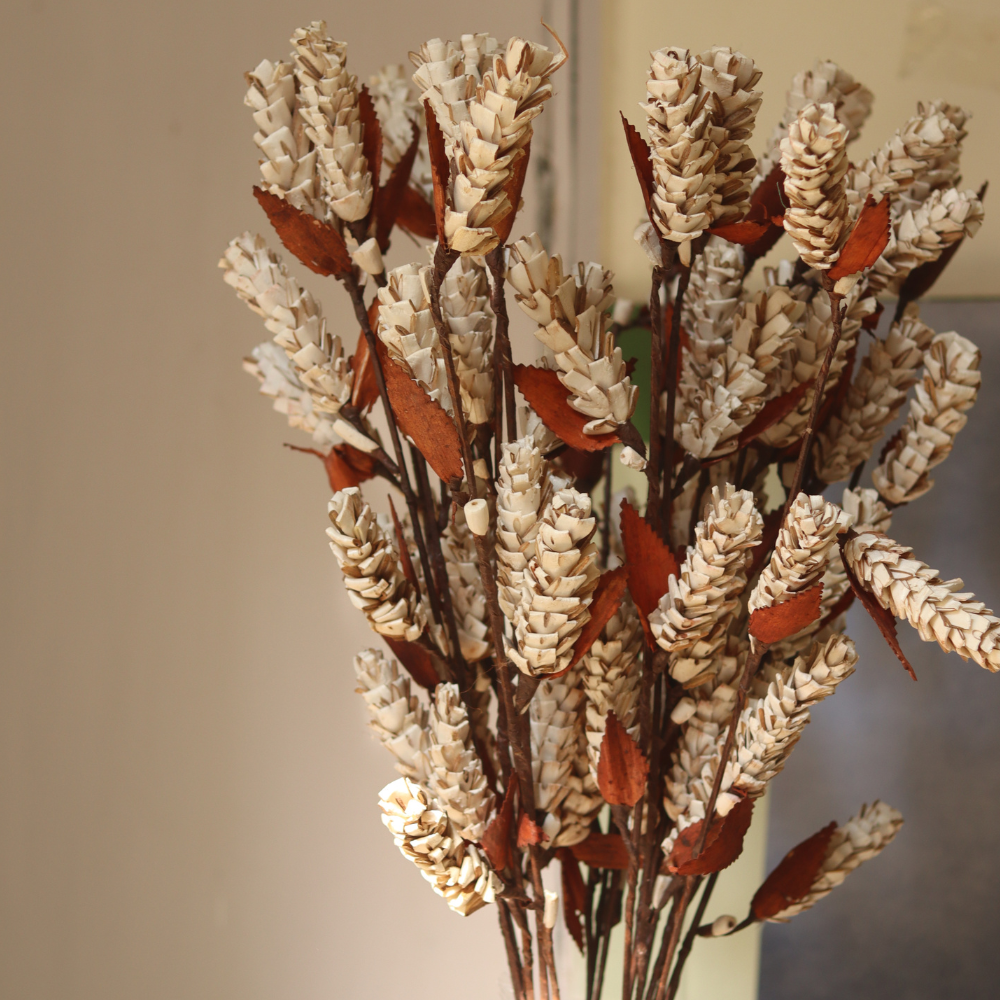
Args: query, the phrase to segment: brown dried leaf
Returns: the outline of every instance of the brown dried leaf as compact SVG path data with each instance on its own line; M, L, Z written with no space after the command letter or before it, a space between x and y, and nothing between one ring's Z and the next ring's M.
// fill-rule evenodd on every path
M420 193L411 186L404 188L396 218L396 225L405 230L413 236L428 239L435 239L437 235L434 207L426 201Z
M517 838L517 845L520 849L532 845L537 845L542 843L547 839L541 827L526 813L522 813L519 820Z
M838 824L834 821L790 850L775 869L769 875L754 895L751 905L751 913L757 921L765 921L806 896L810 890L823 862L831 838Z
M763 515L764 523L760 543L753 549L753 559L747 574L748 581L752 580L770 557L780 529L783 512L780 508Z
M754 610L750 615L748 632L763 643L772 644L797 633L819 617L820 605L823 586L821 582L805 591L797 594L778 604Z
M784 213L783 190L784 174L779 163L775 165L767 176L751 195L751 211L747 214L755 219L769 219L772 224L756 242L744 246L745 258L749 263L767 254L783 235L783 224L778 221Z
M379 340L376 345L388 395L399 429L410 438L441 480L448 483L463 476L462 452L457 430L452 419L442 407L434 400L398 365L390 359L383 343Z
M585 451L567 446L551 457L555 464L575 480L574 487L582 492L591 493L604 474L606 456L603 452Z
M873 196L869 194L858 218L836 262L828 271L829 278L833 281L859 272L873 265L885 248L889 240L890 212L890 199L886 195L876 204Z
M520 364L514 366L514 377L517 387L545 424L571 447L584 451L599 451L619 442L619 436L614 433L595 436L584 434L583 429L588 420L584 415L572 409L567 402L570 395L559 381L557 373L551 370Z
M502 245L506 242L509 237L520 206L521 196L529 162L530 152L530 141L517 153L511 166L511 173L504 187L511 209L500 219L494 221L493 225Z
M624 870L628 868L629 860L628 849L619 833L604 834L592 832L585 840L568 848L576 859L592 868L599 868L613 870Z
M648 761L622 725L613 711L607 714L605 731L601 744L597 775L598 785L605 800L612 805L633 806L644 795L649 768Z
M843 554L846 542L857 533L852 529L848 529L839 538L844 569L853 591L872 618L892 650L908 672L913 680L917 680L916 674L899 645L897 636L895 618L891 612L883 607L856 577Z
M487 827L482 837L481 844L493 868L502 872L511 862L511 828L513 820L514 799L516 794L517 784L516 776L512 774L499 810Z
M337 229L296 208L283 199L258 187L254 187L254 194L285 247L311 270L323 276L347 274L351 272L353 265L343 239Z
M400 214L402 205L407 191L413 164L418 150L420 134L417 124L413 122L411 142L396 164L386 182L382 187L379 193L378 215L376 221L376 236L380 249L384 252L388 249L392 230Z
M322 461L326 470L330 487L334 492L352 487L360 486L362 482L369 480L375 475L376 462L372 456L346 443L332 446L329 453L325 454L316 449L289 444L284 445L291 450L314 455Z
M656 225L652 205L652 196L655 186L653 171L649 146L632 124L621 114L622 121L629 150L642 194L647 215L655 229Z
M397 542L397 547L404 576L414 588L419 589L419 582L406 541L402 525L390 494L388 498Z
M694 856L693 852L699 844L704 820L687 827L678 837L667 863L668 870L673 874L683 876L710 874L724 869L733 863L741 854L746 833L751 823L754 799L744 798L723 817L715 816L710 826L706 844L701 854Z
M423 687L432 692L440 681L443 674L443 664L438 655L421 642L412 642L383 636L393 653L415 681ZM437 669L436 664L441 664L442 670Z
M709 228L710 233L732 243L744 245L757 243L765 236L773 224L769 218L756 220L748 218L741 221Z
M582 877L577 859L568 848L559 848L556 855L560 861L564 918L568 930L581 953L585 951L585 936L581 916L586 914L587 895L586 886Z
M434 111L428 100L424 100L425 115L429 154L434 193L434 212L437 238L444 244L444 221L450 170L449 162L445 148L444 137Z
M675 555L650 524L643 519L627 500L622 500L620 528L629 572L628 586L648 636L648 617L658 605L660 597L668 591L669 576L679 576L679 568Z
M862 328L870 332L874 332L877 328L886 305L882 302L878 302L875 310L864 317L861 322Z
M377 220L380 212L380 200L379 181L381 174L383 140L380 123L370 94L366 85L361 85L358 102L359 119L363 127L362 144L362 152L366 159L372 179L372 199L366 221ZM366 226L367 231L371 234L371 228Z
M350 403L363 413L368 411L380 397L375 366L369 350L368 343L364 330L360 330L356 350L348 363L354 374ZM368 310L368 319L371 330L376 330L378 315L378 300L374 299Z
M556 676L560 676L575 666L599 637L603 628L619 608L627 585L629 573L627 566L621 566L602 574L593 593L590 608L590 618L584 626L573 648L573 655L567 668Z
M768 401L749 425L742 430L739 439L739 449L744 448L773 425L793 411L815 380L811 379L796 386L784 394Z

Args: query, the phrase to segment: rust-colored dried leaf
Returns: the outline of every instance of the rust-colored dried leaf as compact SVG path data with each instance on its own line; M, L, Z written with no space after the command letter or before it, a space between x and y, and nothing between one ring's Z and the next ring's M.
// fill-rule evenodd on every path
M670 575L679 576L679 569L675 555L650 524L643 519L627 500L621 502L621 533L629 574L628 584L630 592L640 615L643 626L649 637L648 617L656 608L662 595L667 592Z
M599 868L613 870L624 870L628 868L629 861L628 850L619 833L605 834L592 832L585 840L569 848L576 859L592 868Z
M512 774L500 808L485 830L481 844L493 868L502 872L511 862L511 828L513 820L514 800L516 794L517 782L516 776Z
M511 173L504 187L511 208L501 219L494 222L494 230L497 234L502 244L506 243L512 230L520 205L522 192L528 168L530 153L530 140L516 155L511 165Z
M354 374L350 403L363 413L368 411L380 397L374 361L368 347L368 342L365 332L361 329L355 351L348 364ZM368 319L370 327L373 331L377 328L378 314L378 302L377 297L368 308Z
M359 119L363 127L362 144L362 152L366 159L372 179L372 198L367 219L378 219L380 210L380 199L379 182L381 174L382 156L382 137L381 126L370 94L366 85L361 85L358 102Z
M622 121L629 150L642 194L647 215L655 228L656 225L652 205L652 197L655 186L653 171L649 146L632 124L621 114Z
M585 938L582 918L586 913L587 893L577 859L568 848L559 848L556 855L560 861L564 918L568 931L581 952L585 951Z
M329 453L325 454L316 449L287 444L285 446L292 450L314 455L323 462L331 488L334 492L356 486L374 477L376 465L374 457L346 443L332 446Z
M772 644L797 633L819 617L821 596L823 587L821 582L805 591L797 594L778 604L754 610L750 615L748 632L763 643Z
M710 233L732 243L744 245L753 244L761 240L772 226L770 219L757 220L745 219L739 222L713 227L709 230Z
M444 243L444 222L450 169L444 141L444 137L434 111L428 100L424 100L427 139L434 193L434 211L437 238Z
M836 262L828 271L830 280L835 281L842 277L857 273L873 265L885 248L889 240L890 212L890 198L886 196L876 204L873 196L869 194L858 218Z
M841 535L839 540L844 568L852 589L875 623L893 651L913 680L917 680L915 672L902 650L898 641L895 618L891 612L883 607L856 577L843 554L846 542L857 533L850 529Z
M796 386L784 394L768 401L754 419L741 433L739 439L739 449L743 448L794 410L813 383L812 379Z
M442 407L434 400L399 366L389 358L387 350L380 340L376 343L387 392L399 429L410 438L441 480L447 483L463 476L462 454L458 433L452 419Z
M547 369L524 365L514 365L514 377L517 387L545 424L567 444L582 451L599 451L619 442L619 436L614 433L595 436L584 434L583 429L588 419L570 407L567 401L570 395L559 381L557 373Z
M783 192L784 174L779 164L776 164L767 176L756 189L751 197L751 206L748 216L757 219L770 219L771 225L755 242L744 245L745 260L749 263L766 255L780 239L784 232L782 218L784 211Z
M385 184L379 192L378 212L376 220L376 236L380 249L384 252L388 249L392 230L399 216L405 195L407 191L413 164L418 150L420 134L416 123L412 123L412 139L406 150L397 162Z
M391 494L388 498L397 542L397 547L404 576L414 588L419 589L419 583L408 547L402 525L397 513Z
M590 611L590 618L584 626L573 648L573 656L565 672L574 667L599 637L603 628L619 608L627 585L629 573L627 566L621 566L602 574L594 591Z
M556 465L575 480L574 487L581 492L591 493L604 474L605 466L605 454L601 452L585 451L567 446L551 458Z
M324 276L350 273L353 265L345 243L337 229L296 208L283 199L258 187L254 187L254 194L285 247L312 271Z
M441 673L435 665L441 663L440 657L421 642L414 642L382 636L393 653L415 681L432 693L441 679Z
M426 201L420 193L413 186L408 186L404 190L396 217L396 224L413 236L426 239L435 239L437 234L434 207Z
M644 795L649 768L648 761L622 725L613 711L607 714L605 731L601 744L597 775L598 785L605 800L612 805L632 806Z
M733 863L741 854L746 833L751 823L754 800L744 797L725 817L715 816L710 826L706 845L701 854L694 856L693 852L699 844L704 820L687 827L679 836L669 857L667 867L671 873L682 876L705 875L723 870Z
M808 894L824 860L830 840L838 824L834 821L790 850L775 869L769 875L754 895L751 905L751 912L756 921L764 921L776 915Z
M522 813L519 820L517 836L517 847L522 848L533 845L538 845L547 839L541 827L526 813Z

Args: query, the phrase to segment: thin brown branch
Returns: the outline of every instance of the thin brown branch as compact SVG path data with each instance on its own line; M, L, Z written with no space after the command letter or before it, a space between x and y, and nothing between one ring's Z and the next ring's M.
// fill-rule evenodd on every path
M661 379L663 372L663 348L664 344L663 315L660 299L660 292L665 276L664 268L654 266L652 274L649 307L651 335L651 366L650 385L649 452L646 470L648 489L646 519L653 525L660 505L660 481L662 446L659 428L660 423Z
M666 430L663 442L663 454L662 461L664 482L663 495L668 498L664 509L660 513L661 529L669 521L675 446L674 435L679 358L681 313L685 294L691 276L691 267L681 267L672 313L668 347L666 379L667 400L665 417L666 421Z
M506 307L504 247L498 246L486 256L486 262L492 276L491 305L496 319L495 326L495 352L499 359L499 366L502 376L502 395L505 413L507 440L512 441L517 438L515 393L514 389L512 352L509 337L509 319ZM495 405L499 408L501 395L497 386Z
M504 940L507 958L514 992L516 1000L525 1000L522 965L517 950L517 945L511 917L507 902L500 898L497 902L498 910L498 918Z
M667 977L683 926L688 905L698 884L701 880L699 876L687 876L681 896L677 902L671 916L670 933L666 948L664 960L655 996L657 1000L664 1000L668 983Z
M666 1000L673 1000L679 985L684 966L689 955L709 901L717 881L719 872L711 874L702 892L699 903L681 948L669 983Z

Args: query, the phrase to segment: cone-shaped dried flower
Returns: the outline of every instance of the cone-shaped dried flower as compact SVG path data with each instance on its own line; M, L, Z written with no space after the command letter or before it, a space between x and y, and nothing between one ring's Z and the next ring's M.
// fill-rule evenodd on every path
M773 284L740 304L733 317L730 336L724 340L704 340L692 338L690 351L685 351L679 395L678 418L674 430L675 437L688 453L700 459L720 456L737 449L740 434L762 408L776 380L775 371L781 363L782 355L792 350L798 332L795 326L805 311L805 305L793 298L785 288Z
M489 867L485 857L473 844L466 843L454 833L447 815L437 804L426 788L404 777L389 784L379 792L384 824L393 835L395 844L405 856L415 864L437 894L445 899L450 908L466 917L494 899L504 885Z
M314 408L311 395L299 379L293 365L284 350L271 341L266 341L253 349L249 358L244 359L243 368L260 382L260 393L273 399L273 408L287 417L289 426L301 429L310 434L317 447L328 448L338 440L333 425L326 415L318 412Z
M382 136L382 160L384 172L390 172L410 146L413 137L412 126L420 123L422 109L417 92L404 66L400 64L387 64L369 77L368 86L379 122ZM426 137L418 147L418 160L423 158L423 166L426 170ZM414 162L414 171L418 171L418 163Z
M481 840L496 799L487 784L482 763L472 741L468 714L456 684L438 684L429 712L430 746L426 753L427 783L434 795L444 806L459 836L466 841L477 842Z
M460 257L452 266L442 281L440 292L441 314L449 330L449 338L459 381L463 410L469 424L484 425L492 419L494 404L493 365L493 314L490 304L490 289L485 267L473 257Z
M752 132L762 94L752 89L762 75L751 59L728 48L714 47L696 56L677 46L654 51L647 81L647 128L650 142L655 185L653 200L657 228L665 239L681 244L682 260L690 264L690 248L683 246L715 223L738 221L747 211L755 161L746 142Z
M447 525L441 537L441 549L445 562L452 605L458 629L461 653L466 662L475 662L489 655L491 650L486 605L474 537L466 524L464 514L459 508L454 520Z
M292 63L263 61L253 71L245 74L249 88L243 102L253 110L253 118L258 130L254 136L254 141L264 155L260 168L264 188L271 193L288 201L291 205L317 217L324 217L327 210L320 197L315 152L296 114L297 102L295 77Z
M605 626L599 638L581 660L583 688L587 696L586 717L586 742L591 776L596 780L601 745L606 729L608 713L612 711L623 727L634 737L636 733L639 690L639 654L642 648L642 633L637 613L631 601L627 598Z
M767 919L771 922L786 922L792 917L810 908L845 880L846 876L863 863L875 857L890 844L903 825L903 815L883 802L877 801L870 806L863 806L859 813L845 824L835 830L830 840L821 866L807 895Z
M753 494L727 484L724 490L713 489L704 519L695 528L695 544L689 547L678 578L671 576L668 590L650 617L650 627L659 646L673 654L670 671L675 680L685 684L710 667L713 655L725 646L729 624L746 584L746 565L748 550L759 543L763 522L754 505Z
M551 847L570 846L588 837L590 823L604 803L586 762L584 730L584 713L586 698L581 686L582 672L578 664L563 677L541 681L530 703L529 712L535 805L548 813L542 825Z
M887 426L895 420L911 387L916 383L925 351L935 333L919 319L919 306L911 302L899 323L894 323L884 340L873 338L869 352L862 362L840 407L817 437L816 473L826 484L849 478L854 468L870 458L876 443L882 436Z
M846 153L847 128L837 120L834 105L810 103L800 110L798 117L789 126L788 134L781 142L781 165L785 174L784 191L788 202L784 215L784 228L789 233L802 260L810 266L819 269L828 269L837 261L846 230L848 218L845 178L849 165Z
M771 559L761 573L749 600L749 611L772 606L809 589L820 582L836 539L849 525L849 518L838 506L827 501L821 496L809 496L801 491L792 503L780 528Z
M535 539L549 488L547 466L540 450L528 436L502 445L497 484L497 554L498 600L507 619L513 623L516 609L520 603L525 571L535 554Z
M350 398L354 373L349 369L340 338L329 333L319 304L288 272L278 255L268 249L262 237L246 232L231 242L219 264L224 271L224 279L255 313L262 316L276 343L283 348L294 367L296 377L309 390L313 410L318 414L336 414Z
M682 324L691 336L703 340L725 339L731 332L733 320L740 304L744 271L744 253L740 246L712 235L703 251L693 262L688 287L684 297L682 312Z
M508 280L516 290L518 305L538 326L536 336L553 354L560 381L570 393L569 406L589 418L583 432L594 435L613 432L618 424L628 422L635 408L638 392L627 373L621 350L615 346L613 334L608 330L610 317L606 311L613 301L612 274L596 264L578 264L576 275L563 274L561 257L547 255L537 232L514 243L509 252Z
M763 180L780 161L780 145L802 108L809 104L833 104L837 118L847 129L846 142L850 143L858 137L860 130L871 111L874 94L834 62L818 59L813 68L796 74L786 95L786 103L782 121L775 129L757 166L757 181Z
M363 130L358 107L359 90L356 77L349 74L346 68L346 43L333 40L327 33L325 21L315 21L295 32L292 39L295 74L298 85L298 112L304 122L307 135L316 148L323 196L332 215L345 223L363 219L369 212L373 194L373 182L368 164L362 150Z
M891 525L892 512L881 499L875 489L855 487L857 488L844 490L841 504L842 508L851 518L851 525L857 532L870 531L886 533Z
M389 536L378 523L370 506L364 502L357 487L334 493L328 508L332 526L326 530L331 546L340 566L351 603L366 614L373 629L383 635L413 641L423 632L426 618L419 596L402 574L399 557Z
M915 398L911 399L907 422L885 451L878 466L872 473L872 480L882 497L894 504L907 503L926 493L934 484L927 473L950 454L955 438L967 421L965 414L975 402L981 380L979 369L980 353L973 343L953 332L937 334L924 354L924 378L916 387Z
M947 652L953 651L992 672L1000 671L1000 620L970 593L961 593L962 579L942 580L934 569L915 557L912 550L883 535L865 531L849 539L843 548L845 561L859 581L873 594L880 605L911 624L925 641L935 641Z
M521 671L536 677L563 671L572 657L572 647L590 616L589 605L600 574L597 563L599 551L591 540L597 524L591 514L590 496L565 487L555 493L542 514L534 542L536 551L524 570L519 603L514 609L513 623L516 643L509 646L508 654Z
M354 669L359 685L356 691L363 696L370 715L369 725L383 744L397 758L396 769L404 776L424 783L427 779L427 765L424 756L430 745L428 715L427 707L412 693L410 677L400 672L398 664L394 659L387 659L380 650L366 649L354 657Z

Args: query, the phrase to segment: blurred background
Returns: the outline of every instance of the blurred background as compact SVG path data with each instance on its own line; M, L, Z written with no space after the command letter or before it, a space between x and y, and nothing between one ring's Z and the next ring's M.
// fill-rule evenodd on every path
M877 93L859 150L878 147L923 99L945 98L974 112L964 156L966 184L977 188L1000 160L1000 14L991 2L734 2L668 7L641 0L553 0L320 3L9 0L4 9L3 206L4 359L0 377L0 587L0 997L36 1000L247 1000L442 996L442 981L466 998L509 996L500 944L488 910L464 922L437 904L381 828L375 794L394 775L382 750L367 736L349 658L373 638L346 599L324 537L328 489L319 463L281 448L294 437L240 369L240 359L264 337L260 324L223 283L215 265L228 240L246 228L267 232L250 190L258 175L242 72L286 52L292 29L317 17L350 43L350 68L362 79L428 38L481 30L543 39L543 15L574 53L541 123L520 231L540 227L567 260L598 258L618 272L620 294L644 298L648 267L630 237L642 209L620 136L619 109L637 123L650 47L732 44L764 68L758 145L780 113L788 80L819 57L835 59ZM760 997L993 997L998 973L1000 680L901 634L921 682L910 683L866 619L850 621L863 658L856 676L820 711L771 795L768 864L809 833L878 796L903 810L908 823L891 850L809 914L764 932ZM1000 594L1000 536L992 525L996 491L1000 308L996 296L1000 233L987 198L987 225L946 271L924 316L937 330L957 329L983 348L984 390L932 494L896 518L896 532L948 577L960 574L988 603ZM349 345L357 330L338 285L304 277ZM397 235L390 265L414 257L412 243ZM522 335L514 351L530 357L531 341ZM719 987L698 996L736 1000Z

